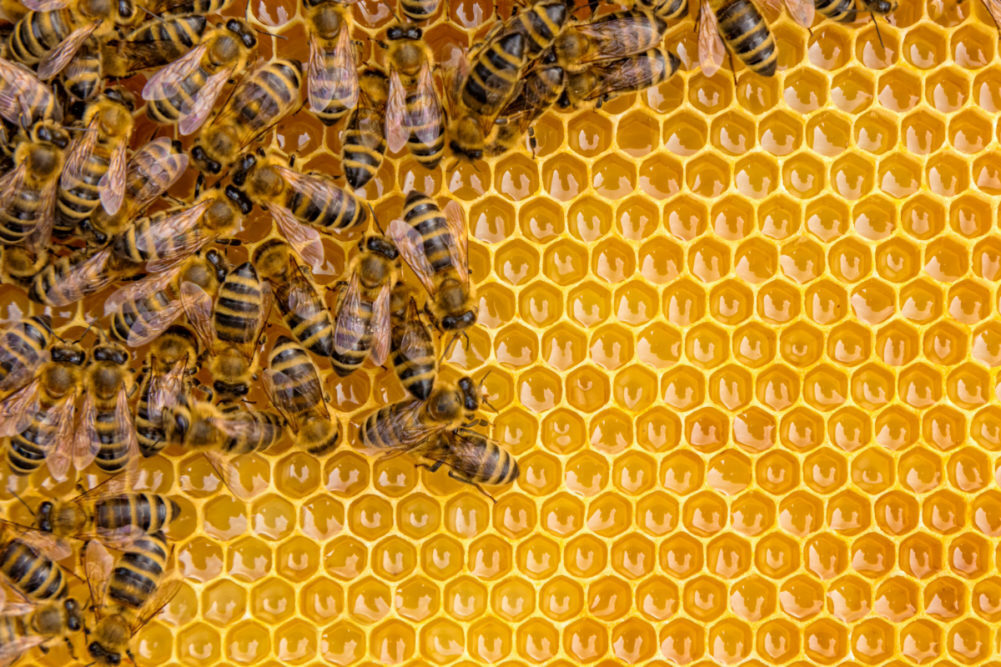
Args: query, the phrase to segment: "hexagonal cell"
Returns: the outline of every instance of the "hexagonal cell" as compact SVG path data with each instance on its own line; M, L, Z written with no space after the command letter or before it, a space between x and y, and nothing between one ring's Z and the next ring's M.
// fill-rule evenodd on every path
M848 153L838 158L831 166L829 179L833 190L842 197L848 200L858 200L865 196L873 189L875 181L875 168L872 162L852 153Z
M881 155L893 149L898 143L897 130L897 121L896 117L879 110L872 110L861 115L856 119L854 127L854 135L855 145L867 152L877 155Z
M799 230L803 214L799 203L784 195L777 195L769 198L761 204L758 210L758 225L764 235L775 240L783 240L793 235ZM770 250L774 254L773 245L762 240L756 240L761 247L754 249L766 253ZM770 263L773 273L777 262ZM752 240L747 242L745 246L756 241Z
M639 189L647 195L656 199L663 199L673 196L679 192L684 181L685 170L680 162L665 154L656 153L643 161L639 169L638 179Z
M546 191L554 198L566 202L572 200L584 192L589 182L585 163L568 155L558 155L543 161L542 170L542 180Z
M777 579L787 576L800 567L800 546L791 538L778 532L767 535L757 542L755 546L755 564L758 571L766 577Z
M529 493L536 495L546 495L550 493L557 487L562 476L560 461L553 456L540 452L534 452L519 459L519 467L523 472L519 479L519 487ZM565 415L556 415L556 418L544 424L543 430L558 429L563 433L577 434L576 430L578 423L571 421L564 421ZM581 439L576 442L578 447L584 438L581 431Z
M564 215L558 204L540 195L533 198L526 202L518 210L519 225L522 232L527 238L540 242L548 241L560 234L563 230L564 222Z
M774 410L782 410L792 405L798 399L800 392L799 378L788 369L777 365L766 370L759 375L756 383L756 387L758 400Z
M850 552L850 560L853 570L861 575L875 579L886 575L895 565L895 549L893 543L885 537L874 533L870 533L860 537L853 542Z
M709 198L718 197L729 188L730 180L730 169L726 162L712 154L707 153L693 158L685 165L685 179L689 190L699 196Z
M295 596L294 589L286 581L276 578L268 578L255 585L250 594L250 607L252 615L257 619L265 623L279 623L290 618L295 611Z
M756 644L762 655L780 664L787 662L800 652L800 631L789 621L782 619L768 621L761 625L757 631Z
M588 528L599 535L606 537L617 535L628 528L632 517L632 507L628 502L617 495L609 494L604 494L591 501L587 513L587 524Z
M747 540L735 535L723 535L714 539L706 545L706 560L709 571L716 576L725 579L735 578L745 574L751 565L752 555L751 545Z
M802 114L809 113L823 107L826 103L828 84L827 79L819 73L808 69L797 69L786 76L783 96L786 103L791 109Z
M463 563L463 552L462 545L456 540L446 535L439 534L424 543L421 550L421 565L425 574L433 578L447 579L461 568Z
M829 586L827 596L827 608L830 613L843 622L850 624L863 618L868 614L871 608L871 590L869 584L856 576L848 575L837 580Z
M806 568L809 572L823 580L831 579L843 573L849 564L848 550L845 544L840 538L829 533L822 533L808 539L804 549L804 559Z
M793 286L780 280L775 280L761 287L758 292L756 307L758 314L765 320L775 324L785 324L799 315L800 309L800 296Z
M757 368L769 362L774 358L776 346L775 334L773 330L761 324L752 322L735 330L733 334L733 339L731 345L732 352L736 360L751 368Z
M859 113L871 104L875 93L875 86L872 73L866 68L849 66L836 74L831 82L831 100L840 110L850 113Z
M806 620L812 618L822 611L824 598L823 589L818 583L807 577L800 575L783 582L778 595L779 604L786 614L798 620Z
M904 70L892 70L880 76L877 86L877 98L885 108L892 112L902 113L910 110L920 101L921 81L918 77Z
M923 592L923 600L926 614L941 621L951 621L964 614L966 605L966 587L964 583L954 578L945 576L938 578L926 585Z
M822 248L815 242L805 239L800 239L784 245L779 259L779 263L784 274L789 278L800 284L806 284L820 276L824 270L824 256Z
M592 185L596 193L613 200L629 194L635 189L637 177L636 168L632 161L618 155L610 155L600 159L592 165Z
M921 579L931 576L941 571L943 566L942 557L942 543L935 537L922 533L915 533L901 542L899 562L903 571L916 578Z
M701 622L707 622L715 619L725 612L727 603L726 598L726 589L723 583L709 576L700 576L686 583L683 592L682 599L685 610L689 615Z
M711 129L711 141L714 146L731 155L744 155L754 144L755 127L754 120L737 111L721 114L714 119Z
M832 664L843 658L849 649L846 628L826 618L812 623L803 630L803 640L806 653L809 658L821 664Z
M497 362L513 368L521 368L529 365L538 358L539 347L538 338L533 331L519 324L514 324L498 331L494 339L494 351Z
M710 115L720 112L731 104L734 88L721 82L722 76L706 77L699 72L691 77L688 83L688 101L698 112Z
M769 279L775 274L778 264L778 255L774 246L761 239L751 239L741 244L735 251L733 265L738 278L744 281L752 283L760 283Z
M585 157L595 157L608 149L610 140L613 135L611 123L608 119L593 113L583 113L570 119L567 125L567 132L570 146L573 151Z

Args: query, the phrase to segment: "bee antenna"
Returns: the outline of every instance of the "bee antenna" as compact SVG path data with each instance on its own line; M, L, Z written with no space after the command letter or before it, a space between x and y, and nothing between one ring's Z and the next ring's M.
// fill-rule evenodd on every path
M881 33L879 29L877 20L874 12L870 10L870 15L872 19L877 37L881 47L885 50L885 45L882 38Z
M11 493L15 498L17 500L28 509L29 513L34 517L38 517L37 516L34 509L13 489L9 489Z
M166 21L161 17L140 4L139 3L139 8L151 17L159 21L166 23Z
M451 351L452 348L460 336L457 334L453 334L452 338L448 342L443 350L441 355L439 359L439 365L443 363Z
M372 207L371 203L366 201L366 205L368 206L373 222L375 226L379 231L380 235L385 236L385 232L381 226L374 212L374 208Z
M287 41L289 37L274 33L255 27L254 26L254 30L260 34ZM249 8L249 2L248 5Z

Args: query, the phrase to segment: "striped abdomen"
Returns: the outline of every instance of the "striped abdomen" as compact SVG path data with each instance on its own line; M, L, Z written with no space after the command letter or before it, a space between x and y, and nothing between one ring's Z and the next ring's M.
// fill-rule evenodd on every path
M159 494L149 493L128 493L101 499L94 503L94 523L96 529L109 531L128 526L135 526L148 533L154 533L167 527L180 514L180 507L171 499Z
M243 405L228 403L220 409L227 419L252 423L254 428L244 429L251 434L244 437L230 437L226 439L222 447L224 452L235 454L242 454L264 450L281 439L284 429L284 422L279 416L271 412L249 409Z
M67 8L53 11L29 11L15 25L9 41L10 52L13 59L26 65L35 65L61 43L75 29L72 13Z
M406 125L412 129L406 143L410 152L421 165L429 169L433 169L438 165L444 154L445 142L445 130L444 123L438 123L434 122L422 124L417 121L424 110L433 105L439 105L440 101L429 91L415 89L407 92L405 99L405 105L407 116ZM421 140L420 136L434 138L428 143Z
M667 20L675 20L680 19L686 15L688 7L688 0L637 0L635 7L645 8L653 12L658 16Z
M123 342L127 342L134 331L136 336L142 336L146 339L152 339L154 327L162 329L157 321L158 315L163 309L167 308L176 297L168 291L161 290L148 297L124 302L111 316L110 333Z
M553 42L563 29L569 15L566 3L561 0L552 0L547 2L539 3L519 12L515 18L516 24L515 29L525 38L524 51L527 59L534 59L544 50L552 46Z
M217 339L227 343L240 344L253 342L261 319L265 315L262 311L265 286L261 282L251 262L245 262L232 270L219 288L213 315Z
M855 22L856 16L856 11L855 0L814 0L815 9L829 19L840 22L847 23Z
M64 187L61 180L57 195L57 214L53 232L57 236L67 236L76 232L80 222L90 217L100 204L98 184L109 168L109 159L99 147L90 154L78 174L67 174L67 179L71 181Z
M441 448L436 457L451 468L453 475L461 480L474 484L498 485L513 482L519 475L518 464L512 455L496 443L471 430L461 429L454 433L440 439L438 444Z
M96 465L103 471L109 473L116 473L124 470L129 462L129 444L128 440L120 436L118 426L116 422L116 398L112 397L109 401L97 401L93 426L96 432L99 444L95 460Z
M46 418L51 414L55 414L63 401L74 400L72 395L55 398L49 396L45 390L40 389L37 408L32 412L27 426L20 432L9 437L7 457L11 472L17 475L28 475L40 467L54 448L58 438L56 434L59 425Z
M266 130L298 107L301 84L301 71L289 60L274 60L256 71L233 95L228 120L236 126L239 137L238 144L245 145L251 142L257 134ZM219 125L225 124L226 120L220 119Z
M89 100L98 93L103 82L103 66L101 54L96 41L91 37L62 73L67 91L76 99L84 101Z
M454 271L451 258L450 248L454 242L443 214L437 204L429 196L417 191L411 191L407 196L403 214L405 221L419 232L423 240L423 249L430 264L435 273Z
M364 297L359 300L358 311L352 319L353 327L334 327L334 349L330 357L333 368L339 376L347 376L362 365L372 347L372 336L370 331L373 303ZM345 351L339 353L338 348ZM341 307L347 307L342 302Z
M301 345L315 354L326 357L330 356L334 350L334 334L332 317L314 288L306 278L295 276L286 282L282 282L274 286L275 299L287 325L294 337ZM291 300L295 293L295 303Z
M345 131L343 142L342 164L348 184L355 188L363 187L376 174L382 163L386 147L386 141L384 135L384 113L379 109L364 107L359 107L353 115Z
M139 448L142 456L147 457L153 456L166 446L166 433L163 426L162 417L154 420L149 413L149 399L152 386L151 377L147 377L141 386L135 412L134 421Z
M281 336L276 340L269 362L269 368L277 374L273 375L273 399L276 405L288 414L303 416L315 412L318 406L322 408L322 389L316 369L308 353L289 338Z
M41 188L27 186L18 189L9 203L5 203L0 211L0 242L12 245L19 243L29 236L36 228L42 216L42 207L44 200Z
M432 334L417 316L415 305L411 311L409 308L405 317L393 316L391 339L391 352L394 369L404 388L414 397L422 400L427 399L433 388L437 370L436 355ZM408 347L403 350L402 345L404 336L409 334Z
M31 379L29 371L34 369L42 362L44 354L51 340L51 319L47 316L33 316L20 321L0 333L0 385L6 390L12 390L24 385ZM13 386L7 386L17 377L19 381Z
M192 246L192 236L199 237L202 233L197 224L185 230L178 231L170 229L170 222L165 222L168 217L174 218L182 212L178 209L166 211L160 211L150 216L140 218L127 227L125 231L116 237L113 242L114 253L119 257L133 263L142 263L181 255Z
M477 55L471 64L470 71L461 88L461 100L467 109L482 117L491 118L497 115L509 99L514 91L526 62L526 40L520 33L513 33L502 37L496 41L485 46Z
M414 443L413 433L422 433L427 431L420 423L423 401L405 401L385 406L368 415L361 427L359 434L364 446L379 450L392 450Z
M57 599L65 597L67 590L67 582L61 567L34 547L14 537L0 548L0 571L12 586L28 598L35 601Z
M174 89L172 94L160 99L148 101L146 107L148 116L157 123L168 124L176 122L180 116L182 109L191 104L211 74L204 67L200 65L179 83Z
M321 228L343 229L364 224L368 219L368 211L355 195L330 182L324 190L325 197L310 197L289 187L285 205L301 222Z
M125 552L112 572L108 586L107 594L109 598L124 607L135 610L140 609L153 593L160 582L166 567L168 550L165 536L161 531L141 537L132 543L129 551Z
M109 76L124 77L143 69L164 66L179 58L200 42L207 25L205 16L193 15L163 19L154 17L128 35L114 47L116 54L110 58L105 59L115 63L108 71Z
M759 74L766 76L773 76L777 67L777 51L775 42L766 22L751 0L712 0L711 4L717 17L719 31L723 39L734 54L752 70Z
M434 14L437 10L439 4L439 0L400 0L400 7L404 15L408 18L414 21L421 21L425 20Z
M22 614L3 614L0 618L0 655L17 656L24 652L13 648L15 644L20 644L23 639L29 635L29 630L26 621L29 617Z

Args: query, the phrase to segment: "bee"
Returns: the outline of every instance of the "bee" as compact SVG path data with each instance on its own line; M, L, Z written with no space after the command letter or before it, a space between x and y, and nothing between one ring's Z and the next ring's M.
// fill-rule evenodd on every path
M528 132L531 147L534 151L536 144L532 124L559 100L565 88L565 71L558 65L539 65L525 75L520 92L502 111L495 122L494 131L487 148L488 152L493 155L499 155L512 148L521 136Z
M64 162L65 150L71 141L65 129L42 121L31 128L29 138L18 145L14 155L15 167L0 177L0 242L7 244L17 244L26 241L33 251L45 246L50 238L55 218L56 189Z
M199 169L215 174L236 162L245 147L260 135L296 110L300 106L301 64L293 60L276 59L259 65L242 80L212 124L202 129L196 144L191 151L192 158Z
M0 279L5 282L14 284L30 289L32 282L36 275L47 267L52 256L47 248L41 248L35 251L24 246L7 246L2 248L2 266L0 266Z
M450 148L457 154L471 160L480 159L483 155L486 130L516 93L527 61L526 47L527 39L518 31L498 35L470 56L469 64L463 62L462 68L455 80L454 98L459 111L451 127Z
M121 664L123 652L135 664L129 645L134 634L166 605L180 587L180 579L164 581L169 553L166 539L162 531L138 537L116 563L102 544L96 540L88 542L84 556L84 568L94 607L97 623L89 636L88 653L96 664L113 666Z
M855 21L856 17L856 5L854 0L813 0L813 5L816 11L819 12L828 19L844 23L851 23Z
M95 211L92 220L93 227L104 235L118 233L138 214L163 193L181 176L187 167L189 160L180 143L163 137L146 144L133 154L127 165L123 201L117 213L111 216L101 207Z
M52 537L35 530L5 522L0 529L0 574L20 595L31 603L42 603L66 600L68 592L68 575L56 561L68 556L70 551L60 548Z
M305 4L310 35L310 54L307 66L307 90L310 109L324 124L331 125L355 107L359 96L358 66L354 47L351 41L349 25L345 15L347 6L336 0L309 0Z
M434 83L431 70L433 58L429 49L422 39L423 35L421 29L414 26L401 25L390 27L387 32L390 75L385 114L385 136L389 149L396 152L407 146L419 163L429 169L435 169L444 154L444 113Z
M89 101L97 94L104 79L103 61L99 45L94 38L90 36L64 70L62 76L66 90L74 98L81 101Z
M313 455L321 455L332 451L340 441L341 435L339 423L331 417L323 395L322 385L315 367L307 351L288 337L279 336L273 347L264 380L272 403L284 415L296 437L297 445Z
M393 220L387 232L401 255L417 276L431 297L428 310L436 326L447 332L459 332L475 324L477 317L477 308L469 278L467 259L468 236L461 207L457 202L449 201L443 212L432 199L419 191L410 191L407 196L402 219Z
M200 44L175 61L155 73L147 82L142 91L142 98L147 101L147 113L152 120L165 124L177 123L178 130L183 135L194 134L208 118L225 84L234 74L244 69L250 53L257 46L257 39L251 27L243 21L231 17L222 28L215 28L205 35Z
M351 273L350 281L336 309L334 332L334 352L330 357L334 369L339 376L345 376L356 370L369 355L376 365L383 365L389 353L391 328L390 313L390 302L391 292L399 271L399 253L392 243L380 236L370 236L358 243L361 253Z
M145 457L153 456L166 446L167 438L164 426L164 415L167 409L187 402L189 378L197 371L198 341L194 333L188 328L174 324L161 334L154 342L148 354L135 411L134 420L140 453Z
M158 212L134 221L131 225L112 239L111 246L116 257L131 264L145 264L147 272L155 272L172 265L198 251L208 243L229 233L242 222L242 212L235 203L220 190L211 190L200 197L198 203Z
M596 63L584 72L568 75L565 92L560 101L560 106L576 108L590 104L600 107L603 103L621 93L636 91L661 83L675 73L681 62L673 53L657 48L647 52L614 61Z
M510 34L520 34L524 39L524 52L526 60L535 60L559 38L570 16L567 3L562 0L539 0L523 10L515 12L509 19L498 25L485 37L484 42L488 44Z
M456 429L443 431L433 438L430 444L420 452L423 457L434 462L428 469L433 472L445 464L449 469L449 477L474 486L486 495L480 485L502 485L514 482L519 476L518 464L514 457L497 442L471 429L461 427Z
M120 288L109 296L105 303L105 315L110 317L109 333L131 347L137 347L153 341L162 333L185 311L191 319L199 309L211 308L212 297L220 281L217 266L212 258L218 256L214 251L209 251L206 256L196 255L164 272L148 276ZM196 286L199 290L183 288L185 285Z
M230 4L230 0L142 0L141 4L153 14L159 16L164 15L168 16L218 14Z
M194 14L182 16L156 17L145 22L119 40L108 40L102 46L101 53L104 70L107 77L124 78L146 69L165 66L170 63L177 60L201 43L208 24L205 15Z
M56 236L66 237L76 231L79 224L90 217L100 205L110 216L118 213L125 195L127 160L126 151L133 125L131 104L119 91L112 89L88 106L83 120L87 130L75 138L69 149L57 191L57 212L54 232Z
M766 22L751 0L702 0L697 22L699 62L706 77L712 77L722 64L725 51L724 42L748 68L762 76L774 76L777 66L777 50L774 38Z
M168 441L195 450L215 450L227 454L239 455L266 450L280 440L284 432L285 422L281 417L269 411L259 410L231 401L225 401L218 405L202 401L194 401L187 405L179 405L166 408L164 412L164 424Z
M359 74L359 83L360 93L358 105L351 117L343 136L341 160L347 183L356 189L361 188L374 177L382 163L386 147L386 141L384 132L386 103L388 98L388 79L382 71L374 68L366 68Z
M109 264L111 257L110 247L94 252L83 249L49 262L32 278L27 296L35 302L49 306L60 307L76 303L88 295L98 292L114 280L116 273Z
M633 8L649 10L661 18L668 21L680 20L687 14L688 6L688 0L636 0L633 4Z
M87 354L78 344L56 344L49 351L50 360L41 365L33 380L18 391L8 396L0 405L0 436L7 438L7 458L11 472L17 475L27 475L35 471L45 462L52 476L59 481L66 479L73 448L73 431L76 400L81 388Z
M285 243L272 238L258 247L253 256L253 262L260 276L269 282L274 299L293 337L308 350L322 357L331 357L334 352L334 328L332 316L312 283L303 273Z
M50 87L38 79L35 73L20 64L0 57L0 117L20 128L28 128L41 121L61 122L63 118L63 111L57 98Z
M391 314L391 356L395 371L403 386L413 397L422 400L427 399L433 389L438 368L434 337L421 318L416 301L410 288L400 281L394 287L391 294L390 308Z
M116 343L108 341L99 344L92 350L90 362L85 369L83 400L74 462L78 470L82 470L94 459L99 469L107 473L117 473L138 462L139 453L135 430L128 400L133 388L134 379L129 367L130 355L126 348Z
M553 50L557 63L567 72L580 72L586 70L593 63L605 60L615 60L647 51L661 45L667 26L665 20L648 11L633 10L610 13L587 23L578 23L569 27L555 39Z
M48 351L52 338L51 319L50 315L36 315L7 323L0 331L0 394L5 398L31 382L37 369L48 360Z
M9 611L0 616L0 662L7 664L17 659L33 647L40 647L43 652L47 650L46 643L61 638L67 643L72 657L73 652L70 634L84 629L83 616L78 602L71 597L59 602L47 603L24 613L13 613Z
M411 451L426 445L428 440L442 431L460 426L466 414L466 402L462 391L454 385L439 382L426 400L410 399L381 407L368 415L360 428L359 435L363 444L370 449L387 453Z

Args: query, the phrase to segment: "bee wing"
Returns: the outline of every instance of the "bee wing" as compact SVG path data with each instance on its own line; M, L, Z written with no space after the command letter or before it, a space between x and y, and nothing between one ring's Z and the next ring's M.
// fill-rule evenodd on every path
M447 226L454 242L448 246L453 265L464 282L468 284L469 280L468 261L468 232L465 220L465 216L461 206L458 202L452 200L444 207L443 212Z
M391 323L390 302L391 288L388 284L383 286L373 306L372 329L373 342L370 353L373 363L379 366L384 364L388 356L391 340Z
M112 529L102 528L96 529L95 536L106 545L114 549L122 551L126 551L140 538L146 535L146 532L137 526L132 525L128 525Z
M802 26L809 28L813 23L815 12L815 6L812 0L785 0L786 7L793 19Z
M26 164L22 163L15 168L4 175L0 181L0 205L4 202L9 202L13 200L15 193L23 187L24 181L27 171Z
M57 181L53 180L41 190L39 200L39 209L40 213L35 225L26 239L25 244L30 250L38 252L47 247L51 239L51 233L55 223L55 207L57 195Z
M38 367L46 360L48 354L46 350L43 356L33 363L21 365L10 371L6 377L0 383L0 393L14 392L24 387L27 383L31 381ZM3 398L6 400L15 394L9 394ZM2 408L0 408L0 419L2 419Z
M21 433L29 425L32 414L36 412L38 407L38 392L41 382L40 378L36 378L30 384L4 399L0 406L0 437L9 437Z
M429 294L434 294L433 269L424 252L423 240L420 233L403 220L397 218L390 223L388 234L407 263L417 276Z
M985 5L991 15L993 20L998 27L1001 28L1001 1L997 0L984 0Z
M98 191L102 205L108 214L113 215L119 211L125 196L127 166L126 157L126 142L124 141L115 147L111 155L108 171L102 176L98 183Z
M418 317L416 303L412 300L408 308L407 315L409 326L407 326L401 339L399 348L402 355L408 359L420 358L426 354L425 350L429 348L434 352L434 339L422 320ZM437 365L437 355L433 355L435 364Z
M429 63L425 61L419 73L417 84L417 94L431 99L431 103L425 104L416 109L408 109L406 118L409 127L421 143L430 144L436 141L443 125L443 119L441 103L435 87Z
M134 472L141 456L136 432L129 404L129 389L126 382L122 382L117 395L114 416L114 422L117 441L126 443L127 450L125 470L129 471L126 476L134 477Z
M299 429L299 419L297 414L290 404L291 397L277 391L277 387L283 384L294 386L293 381L285 373L268 367L263 374L265 390L272 404L287 420L294 431ZM245 434L246 423L242 420L223 420L242 425L241 432ZM232 435L230 431L223 430L228 434Z
M103 605L104 598L114 565L114 559L102 543L96 541L88 541L83 555L85 577L90 591L90 598L93 605L99 607Z
M289 311L295 313L303 315L308 313L311 314L318 311L322 308L322 304L316 291L305 277L301 274L290 280L286 298L286 305Z
M64 276L64 280L51 286L53 289L46 291L45 297L51 305L58 307L65 306L78 301L88 294L92 294L104 288L113 280L113 276L104 269L111 256L111 247L106 247L90 257L81 262Z
M391 73L385 113L385 136L389 150L395 152L402 150L409 138L407 124L406 93L398 72L394 69Z
M33 529L27 529L18 534L18 539L34 548L52 560L59 561L64 560L72 554L72 549L67 542L61 540L52 534Z
M158 273L176 264L196 252L212 239L212 235L203 232L196 227L203 214L211 204L210 200L206 199L193 206L182 209L168 216L157 222L151 232L151 236L176 239L170 243L169 250L160 257L146 263L146 269L148 273ZM178 237L181 241L177 242Z
M301 173L288 167L280 166L276 168L292 189L301 194L304 198L317 201L338 200L343 200L350 196L346 191L341 188L328 177L307 173Z
M145 277L138 281L129 283L112 293L105 301L104 314L107 316L120 309L124 303L147 298L164 289L175 279L182 267L176 266L169 271Z
M314 34L310 38L310 54L307 83L310 108L315 112L323 111L334 100L338 93L338 88L347 85L347 93L339 101L348 109L353 109L357 104L359 94L358 71L354 48L350 38L350 31L342 24L337 42L332 50L326 51Z
M185 171L189 162L188 154L181 152L174 152L171 140L167 137L161 137L134 154L129 166L129 176L139 171L139 165L145 164L144 170L151 168L157 172L148 174L149 178L144 178L142 187L136 195L135 210L141 210L166 191ZM169 157L164 160L149 161L141 158L144 151L155 156L165 152Z
M75 137L70 145L60 178L59 185L64 189L70 189L84 177L83 168L90 157L93 153L97 143L97 132L93 125L85 130L82 134Z
M342 298L336 315L334 343L335 350L340 354L347 354L351 350L345 345L340 336L335 333L339 331L353 332L364 329L364 322L359 315L361 310L361 295L360 282L357 272L353 272L347 289Z
M202 126L210 114L224 86L232 74L232 69L228 68L211 76L199 90L190 107L182 109L179 119L178 128L181 135L186 136L192 134Z
M707 0L701 0L697 29L698 33L697 43L700 65L703 73L708 77L714 76L723 63L725 55L725 47L718 30L717 18Z
M303 261L315 271L321 270L325 262L325 255L319 231L298 221L289 209L281 205L273 204L269 208L275 220L282 235L295 250Z
M92 393L88 390L84 395L84 402L81 410L80 425L77 430L73 450L73 461L77 470L82 471L93 461L99 451L101 440L95 426L97 415Z
M212 321L212 315L214 306L212 297L197 284L186 281L180 285L180 302L189 321L206 349L210 346L214 335L214 329Z
M148 343L160 336L177 318L183 310L183 305L179 299L174 299L156 312L146 314L147 320L144 324L130 328L126 343L129 347L139 347Z
M268 482L258 477L254 479L253 488L246 488L237 468L231 461L232 457L227 457L215 451L203 449L202 453L219 476L228 490L237 498L243 501L250 501L268 487ZM223 422L234 422L237 420L218 419Z
M178 405L181 401L184 386L183 382L187 367L186 363L178 362L166 373L153 375L150 379L150 384L148 394L148 412L150 420L155 423L160 421L164 409Z
M160 613L180 590L182 583L181 579L177 578L173 578L161 583L144 604L140 610L132 627L132 633L134 634L143 626Z
M159 100L169 97L180 83L200 66L200 62L208 47L208 42L206 41L193 49L177 60L157 71L147 82L142 91L142 98L147 101Z
M39 12L47 12L56 11L70 6L72 0L26 0L20 3L29 10Z
M75 405L75 397L64 400L56 411L55 446L46 459L47 467L51 475L56 481L61 482L67 479L72 462L76 439L73 432Z
M70 62L86 41L102 22L94 21L73 31L51 52L42 59L38 66L38 78L44 81L51 79L62 71Z

